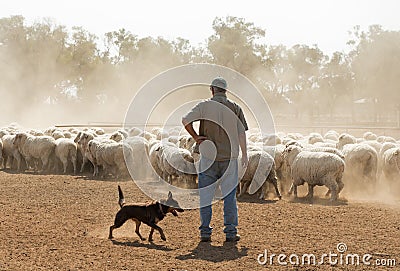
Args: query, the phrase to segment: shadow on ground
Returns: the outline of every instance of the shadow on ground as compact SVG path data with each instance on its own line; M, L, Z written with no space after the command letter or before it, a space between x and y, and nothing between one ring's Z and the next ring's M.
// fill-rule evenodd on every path
M248 248L244 247L238 248L236 243L228 242L224 242L222 246L214 246L208 242L200 242L190 253L183 255L177 256L176 259L181 260L186 260L197 259L204 260L216 263L217 262L228 261L237 259L248 255Z

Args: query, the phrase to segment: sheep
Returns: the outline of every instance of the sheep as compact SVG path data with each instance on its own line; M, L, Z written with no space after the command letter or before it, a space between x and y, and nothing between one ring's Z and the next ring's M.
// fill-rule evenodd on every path
M116 141L114 142L119 142L124 140L126 138L125 134L121 133L120 131L118 131L114 132L113 134L111 134L109 138L112 140Z
M263 140L264 145L270 146L274 146L278 144L281 144L281 138L275 134L272 134L268 135L264 135L262 138L262 142Z
M60 138L65 138L65 136L64 136L63 132L57 130L55 131L50 135L56 140Z
M367 131L369 132L365 132L363 135L363 137L366 141L370 141L375 140L377 139L377 135L374 134L374 133Z
M296 198L297 198L297 186L302 185L306 182L308 183L308 193L306 197L311 200L313 197L313 190L316 185L320 186L323 185L327 186L329 190L327 194L331 194L330 202L337 201L339 193L340 193L344 186L342 180L345 164L343 160L338 156L334 154L325 152L318 152L302 151L300 147L296 146L289 146L284 150L283 155L289 166L290 166L293 183L289 193L290 195L293 190Z
M77 172L77 145L72 139L62 138L58 138L60 139L55 140L56 145L55 150L55 155L61 162L63 166L63 172L65 175L67 171L68 161L72 162L73 168L73 173L76 174Z
M334 154L338 156L342 159L344 160L345 158L343 153L339 150L335 148L329 147L307 147L302 150L313 152L325 152Z
M93 162L95 166L94 177L98 175L98 167L102 165L103 171L102 177L106 176L106 174L111 173L114 177L118 178L123 175L127 175L127 164L133 163L133 152L131 147L127 144L119 142L109 142L111 141L102 142L95 140L91 140L88 144L88 148L87 152L93 156Z
M376 141L380 143L390 142L395 143L397 143L395 139L391 137L387 136L381 136L377 137Z
M288 167L283 158L282 154L285 148L285 146L281 144L279 144L274 147L268 146L264 146L261 150L265 151L274 158L275 168L276 174L279 181L280 191L284 191L288 190L290 185L289 182L289 178L290 172L288 172Z
M84 170L84 168L88 160L87 154L86 154L88 142L93 139L95 138L94 134L89 132L82 131L78 133L74 140L75 143L77 143L78 151L78 156L81 157L82 157L82 161L80 170L81 174Z
M142 134L143 131L140 129L136 127L131 127L133 128L129 129L128 135L129 137L140 136L138 135Z
M150 163L157 177L163 177L163 175L161 161L160 149L162 148L163 143L162 143L159 141L158 141L150 147L149 153L149 157Z
M51 156L54 153L56 145L54 138L47 136L33 136L29 134L25 133L19 133L15 136L13 144L17 147L19 152L25 159L28 165L34 165L34 169L36 172L39 168L35 160L36 159L43 163L39 172L43 172L48 169Z
M8 131L4 129L0 129L0 140L4 135L8 135L10 133Z
M274 186L276 194L280 200L282 198L278 188L275 166L274 158L266 152L261 150L262 151L252 151L248 152L248 165L245 170L240 162L239 169L239 176L243 175L240 181L238 195L241 196L249 189L249 193L254 194L252 193L258 192L259 196L258 195L259 199L264 199L267 188L268 183L270 183Z
M310 144L314 144L318 142L324 142L324 140L322 136L320 134L316 133L310 133L308 137L308 143Z
M360 178L366 182L371 185L376 183L377 177L378 161L378 157L377 153L374 148L366 144L360 143L362 144L347 144L343 147L342 151L344 155L345 159L346 166L345 175L345 179L356 179L356 180Z
M341 134L339 138L338 137L337 149L341 150L346 144L355 144L357 140L355 137L349 134Z
M326 140L338 141L339 135L336 131L332 130L329 130L329 131L325 133L324 138Z
M172 185L173 177L177 177L188 186L191 188L195 186L196 184L197 171L194 163L194 159L189 151L185 149L179 148L170 143L168 144L163 144L160 150L161 160L161 168L163 175L163 179Z
M14 159L15 159L17 166L17 170L19 171L21 170L21 166L22 158L20 153L19 152L17 147L13 144L15 136L16 135L4 135L2 138L3 146L3 150L2 154L3 160L3 165L6 170L8 162L10 162L10 168L14 167L13 166Z
M383 162L382 171L386 179L390 181L394 181L399 179L400 177L400 147L394 147L396 148L391 148L384 152L383 157Z
M137 136L133 137L130 137L126 138L124 142L130 146L132 148L133 152L134 159L134 163L131 168L132 170L131 174L133 174L132 178L138 178L140 179L145 178L149 175L150 166L148 157L149 153L149 143L145 138Z

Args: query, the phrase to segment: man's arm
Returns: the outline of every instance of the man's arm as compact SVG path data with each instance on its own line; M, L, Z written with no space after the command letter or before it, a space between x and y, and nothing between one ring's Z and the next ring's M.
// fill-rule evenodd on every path
M239 143L242 153L242 161L241 161L244 168L247 167L248 164L247 149L246 135L245 132L241 132L240 134L239 132Z
M195 130L194 130L192 122L188 122L184 119L182 119L182 123L184 126L186 130L195 140L197 144L199 144L205 140L208 138L204 136L199 136Z

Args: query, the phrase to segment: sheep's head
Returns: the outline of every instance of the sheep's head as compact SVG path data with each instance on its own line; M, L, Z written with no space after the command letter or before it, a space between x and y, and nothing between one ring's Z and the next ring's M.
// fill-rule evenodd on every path
M78 143L82 134L82 132L79 132L76 136L74 140L75 143Z
M290 165L291 165L295 157L301 152L301 148L299 146L291 145L287 147L286 147L284 151L282 153L282 157L284 161Z
M25 133L20 133L16 134L14 139L13 141L13 145L16 146L20 144L26 140L27 136Z

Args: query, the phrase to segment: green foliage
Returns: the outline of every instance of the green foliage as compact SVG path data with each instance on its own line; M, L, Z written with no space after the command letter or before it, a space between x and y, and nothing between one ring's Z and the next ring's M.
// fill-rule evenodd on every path
M77 103L81 102L104 103L126 103L136 90L151 77L164 70L182 64L201 62L214 63L232 68L248 77L261 89L266 97L278 108L286 108L290 103L299 109L305 106L315 108L320 112L332 114L337 106L344 103L351 107L354 99L367 98L375 99L383 108L399 106L400 102L399 88L400 72L400 31L387 31L378 25L369 26L368 31L362 31L358 25L350 32L351 38L348 43L353 49L348 53L336 52L330 57L324 54L316 45L312 46L298 44L290 48L283 45L268 45L265 40L267 32L242 18L232 17L216 18L212 25L214 32L208 39L206 45L192 46L187 39L180 38L170 41L160 37L139 37L124 28L106 33L100 38L90 33L81 27L74 27L70 30L48 19L44 19L31 25L26 25L23 16L13 16L0 19L0 92L9 94L2 98L10 102L25 100L41 104L50 98L56 103ZM74 89L76 93L65 91L68 89Z

